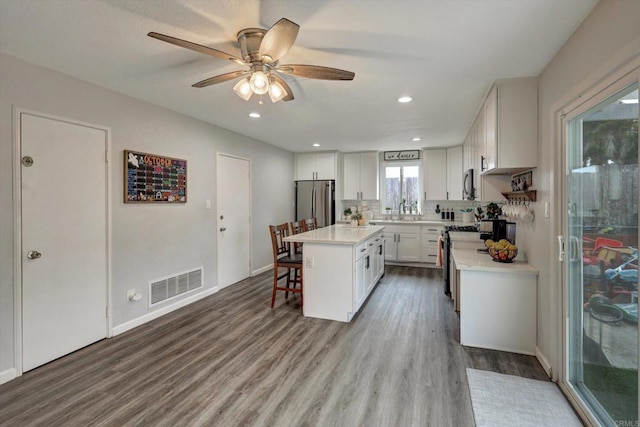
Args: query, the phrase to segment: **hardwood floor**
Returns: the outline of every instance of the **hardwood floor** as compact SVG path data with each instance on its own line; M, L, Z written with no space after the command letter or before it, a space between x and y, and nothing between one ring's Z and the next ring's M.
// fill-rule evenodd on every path
M545 372L534 357L462 347L459 343L458 317L449 299L443 295L441 270L387 266L385 275L357 317L349 324L301 317L296 295L287 304L280 292L274 310L270 310L271 272L243 281L191 305L121 335L99 342L27 373L0 387L0 426L127 426L132 425L175 426L190 425L331 426L474 426L465 368L470 367L546 380Z

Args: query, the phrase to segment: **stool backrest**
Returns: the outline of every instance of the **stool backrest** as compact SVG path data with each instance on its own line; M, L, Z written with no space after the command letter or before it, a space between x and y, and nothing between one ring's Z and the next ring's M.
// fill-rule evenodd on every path
M289 243L284 241L285 237L289 236L289 227L287 223L277 225L271 225L269 226L271 237L274 260L274 264L280 256L285 254L289 254Z
M305 220L299 220L301 221L290 222L291 232L292 230L292 235L293 235L308 231L307 229L306 222ZM300 242L294 242L294 251L299 254L302 253L302 245L304 245Z
M306 225L307 231L316 230L318 227L317 222L317 218L315 217L311 218L309 218L305 220L302 221L304 221Z

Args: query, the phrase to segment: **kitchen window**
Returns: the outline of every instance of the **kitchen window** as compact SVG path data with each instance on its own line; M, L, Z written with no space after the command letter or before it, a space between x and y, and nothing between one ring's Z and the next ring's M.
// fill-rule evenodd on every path
M402 161L404 162L381 162L381 203L380 207L381 213L394 214L417 214L421 208L421 201L420 197L421 191L421 173L419 161L413 162Z

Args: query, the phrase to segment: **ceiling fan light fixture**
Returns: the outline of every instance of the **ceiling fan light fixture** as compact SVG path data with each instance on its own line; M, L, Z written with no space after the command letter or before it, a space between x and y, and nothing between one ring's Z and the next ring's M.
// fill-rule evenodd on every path
M288 95L287 90L277 81L272 81L269 86L269 96L272 102L275 103L281 100Z
M246 101L250 99L253 93L251 88L250 83L248 78L244 78L239 81L233 88L234 92L241 98Z
M253 72L249 81L250 86L253 93L260 95L266 94L269 90L269 80L267 76L264 72L260 71Z

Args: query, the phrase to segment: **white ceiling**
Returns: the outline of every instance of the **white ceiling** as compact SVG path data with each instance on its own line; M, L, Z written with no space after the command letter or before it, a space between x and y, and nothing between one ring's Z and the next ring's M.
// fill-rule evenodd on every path
M591 10L598 0L261 0L0 0L0 51L128 95L156 104L295 152L312 151L311 143L321 143L319 150L353 151L407 149L461 144L493 79L538 75ZM232 92L233 81L199 89L190 85L209 77L243 68L237 65L156 40L145 35L152 30L239 55L236 32L247 27L268 28L283 16L301 25L296 43L279 63L303 63L344 69L355 72L354 81L327 81L286 77L296 100L272 104L267 96L261 106L255 96L246 103ZM395 102L400 95L411 95L415 100L407 105ZM248 112L260 111L261 119L249 119ZM411 142L416 135L423 139L419 142Z

